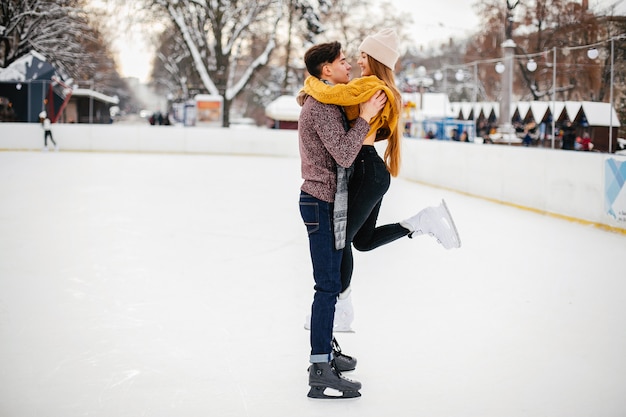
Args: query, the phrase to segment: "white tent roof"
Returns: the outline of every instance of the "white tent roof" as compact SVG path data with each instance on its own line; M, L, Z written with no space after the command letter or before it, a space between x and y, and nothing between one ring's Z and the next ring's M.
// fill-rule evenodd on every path
M460 109L462 116L464 119L468 119L470 116L472 112L473 107L473 103L466 102L462 102L461 104L460 102Z
M511 103L514 105L514 109L512 110L516 109L519 113L521 119L524 119L527 115L530 108L530 102L518 102L514 103Z
M607 103L601 102L582 102L582 109L590 126L607 126L619 127L621 124L614 108Z
M536 122L541 122L550 108L550 102L535 101L531 101L530 104L530 109Z
M407 94L403 94L403 99L405 103L409 101L415 103L418 110L420 102L423 104L422 114L424 118L440 118L444 116L444 114L448 117L456 117L459 113L459 107L455 108L448 100L447 95L442 93L424 93L422 102L419 93L409 93Z
M555 102L545 101L533 101L529 102L512 102L511 115L517 110L523 120L531 109L535 122L540 122L547 114L551 113L554 105L554 109L555 121L564 116L571 120L575 120L580 112L582 110L590 126L612 126L617 127L621 126L618 116L614 108L612 109L609 103L599 102L591 102L585 101L581 102L569 101L565 102L559 101ZM469 117L472 107L472 103L464 102L452 102L450 106L449 116L456 117L460 114L465 120ZM477 115L482 111L486 118L493 112L499 118L499 103L495 102L479 102L474 105L474 114ZM426 105L425 99L425 113L428 114L429 109ZM444 105L437 105L438 110Z
M489 117L489 115L493 112L496 117L499 117L499 103L495 102L486 102L482 103L477 103L482 106L482 110L485 116L485 117Z
M453 103L450 103L451 114L448 114L448 116L452 116L454 118L461 118L465 117L465 115L462 110L462 107L463 103L455 102L451 102Z
M72 90L72 95L76 97L91 97L105 103L114 104L119 104L119 98L116 96L109 96L99 92L89 89L79 89L81 88Z
M273 120L286 121L298 121L301 108L296 100L296 96L290 95L284 95L279 97L266 106L265 111L266 116Z
M568 101L564 103L566 112L569 119L573 121L577 116L581 108L582 104L581 102L576 102Z

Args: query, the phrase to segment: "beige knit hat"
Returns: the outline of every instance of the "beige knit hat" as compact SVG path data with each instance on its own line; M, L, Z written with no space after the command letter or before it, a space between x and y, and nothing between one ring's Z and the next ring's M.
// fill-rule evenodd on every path
M399 41L397 34L394 29L387 28L371 36L367 36L363 41L359 47L360 51L364 52L389 68L393 70L399 57L398 46Z

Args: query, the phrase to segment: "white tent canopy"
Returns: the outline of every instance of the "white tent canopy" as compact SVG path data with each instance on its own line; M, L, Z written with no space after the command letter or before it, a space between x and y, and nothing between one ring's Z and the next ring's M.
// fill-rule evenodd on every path
M284 95L279 97L266 106L265 111L266 116L273 120L286 121L298 121L301 108L296 100L296 96L290 95Z
M565 102L561 101L552 102L546 101L534 101L530 102L515 102L511 103L511 114L513 115L517 111L522 119L525 119L531 110L534 122L539 123L547 116L552 113L553 105L554 107L555 121L565 117L573 121L584 115L590 126L619 127L621 125L615 109L611 107L609 103L584 101L580 102L568 101ZM490 102L479 102L474 105L474 114L478 114L482 111L486 118L493 111L497 118L499 111L498 103ZM465 119L469 116L472 103L464 102L453 102L450 107L456 111L450 113L455 116L459 116Z
M72 95L76 97L90 97L109 104L115 105L119 104L119 98L116 96L109 96L99 92L89 89L81 89L79 88L72 91Z
M516 109L522 119L525 119L530 109L530 102L518 102L514 103L514 109Z
M458 106L454 108L449 101L447 95L440 93L424 93L422 97L419 93L406 93L402 95L404 103L413 103L416 110L420 113L423 118L440 118L445 116L448 117L456 117L458 114ZM420 110L420 104L422 107Z
M582 102L581 106L582 110L590 126L612 126L617 127L621 126L618 116L614 108L610 108L608 103L598 102Z
M550 108L550 103L548 102L532 101L534 102L530 102L530 111L532 112L533 118L536 122L540 122L545 116L548 112Z

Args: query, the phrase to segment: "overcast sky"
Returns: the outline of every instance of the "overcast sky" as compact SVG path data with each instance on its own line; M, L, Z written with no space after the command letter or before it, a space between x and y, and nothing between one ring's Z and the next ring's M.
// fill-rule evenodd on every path
M414 23L415 43L421 45L437 44L452 37L461 37L475 31L479 25L479 19L472 6L477 1L473 0L445 0L416 2L412 0L387 0L400 10L408 12L413 16ZM617 5L617 13L626 15L626 0L589 0L590 7L594 10L600 10L614 4Z
M413 29L415 44L428 46L446 41L451 37L462 37L475 31L479 24L479 19L472 7L474 0L451 0L423 1L418 3L413 0L388 0L400 10L412 14L414 22ZM132 41L121 39L117 45L120 50L120 64L123 76L131 76L138 77L142 82L147 79L151 57L149 46L143 45L140 38L136 35ZM606 7L612 4L617 4L617 13L626 15L626 0L589 0L590 6L595 9Z

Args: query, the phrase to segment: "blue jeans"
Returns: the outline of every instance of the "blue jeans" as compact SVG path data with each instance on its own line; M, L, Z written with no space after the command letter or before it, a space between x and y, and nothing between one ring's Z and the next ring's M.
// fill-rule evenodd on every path
M335 249L333 227L333 204L318 199L301 191L299 203L301 216L307 229L315 284L315 292L311 312L310 340L311 346L311 362L329 362L332 358L332 337L335 307L336 300L341 288L341 278L340 271L342 251Z
M348 186L348 205L346 235L346 244L343 252L341 269L342 293L350 286L353 270L352 243L358 251L368 251L391 242L408 235L410 231L396 223L375 227L384 195L390 187L390 175L383 160L378 155L374 146L370 145L364 145L355 160L353 173Z

